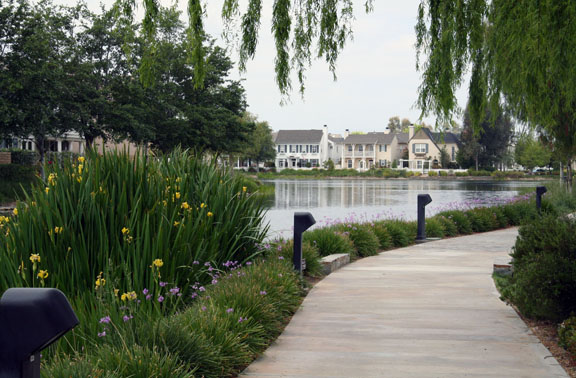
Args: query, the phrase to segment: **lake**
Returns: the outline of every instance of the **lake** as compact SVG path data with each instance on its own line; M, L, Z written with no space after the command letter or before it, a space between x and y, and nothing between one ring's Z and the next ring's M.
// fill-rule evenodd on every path
M542 181L504 181L482 180L427 180L417 179L413 180L369 179L334 179L312 180L277 179L275 180L262 180L266 185L275 185L275 193L273 198L269 200L266 218L270 225L271 237L278 235L291 238L294 212L305 211L312 213L317 222L315 227L328 224L336 220L359 221L367 221L375 219L398 217L410 220L416 220L417 194L429 194L433 200L426 208L427 217L445 209L464 205L475 206L491 205L518 195L520 191L525 191L542 184Z

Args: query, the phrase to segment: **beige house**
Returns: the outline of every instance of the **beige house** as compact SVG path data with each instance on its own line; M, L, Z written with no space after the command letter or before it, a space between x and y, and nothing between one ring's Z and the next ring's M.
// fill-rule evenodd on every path
M441 150L445 151L450 162L455 162L458 149L459 149L460 141L457 135L450 132L435 133L426 128L422 128L415 133L412 125L410 129L410 138L408 142L409 162L410 168L415 169L448 168L446 167L441 167Z
M342 163L341 168L346 169L366 170L377 167L390 167L393 161L401 157L402 148L399 144L397 134L392 134L381 132L371 132L364 134L357 134L345 135L342 151Z

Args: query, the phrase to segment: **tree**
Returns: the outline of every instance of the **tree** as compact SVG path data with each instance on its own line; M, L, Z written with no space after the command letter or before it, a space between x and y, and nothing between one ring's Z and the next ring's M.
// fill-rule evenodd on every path
M256 161L258 168L260 162L274 160L276 156L275 145L272 136L272 131L267 122L265 121L258 121L254 115L248 113L244 116L246 120L254 124L254 129L249 137L249 141L246 145L245 156L250 159Z
M517 163L525 167L526 169L531 170L536 167L546 166L550 164L552 154L549 148L539 141L535 139L529 134L528 134L521 137L517 142L514 156L516 163Z
M492 115L490 110L486 110L485 117L478 130L473 127L468 109L464 115L463 130L460 138L462 145L459 151L457 160L460 166L467 168L474 165L477 170L480 168L490 168L495 166L505 158L510 143L513 127L511 120L506 114L500 112L492 123Z
M395 116L390 118L389 119L388 126L390 133L394 133L399 132L402 130L402 126L400 120L401 119L397 116Z
M478 129L484 114L484 110L488 105L493 111L503 104L515 118L528 123L534 128L541 128L553 143L556 149L561 150L567 162L571 162L576 154L576 76L573 71L576 64L576 51L572 48L576 42L576 30L573 26L576 2L569 0L551 0L520 2L501 0L467 0L456 2L449 0L422 0L417 27L417 49L420 56L425 55L427 60L418 63L424 74L417 102L425 114L430 111L445 119L449 118L456 110L454 91L462 82L469 64L472 68L469 85L470 111L472 122Z

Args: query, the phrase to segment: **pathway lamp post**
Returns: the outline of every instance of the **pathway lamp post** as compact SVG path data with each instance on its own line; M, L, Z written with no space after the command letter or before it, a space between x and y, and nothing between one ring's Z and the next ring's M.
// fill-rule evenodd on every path
M544 186L540 186L536 187L536 206L539 214L541 214L541 204L542 196L547 192L547 188Z
M425 208L432 200L429 194L420 194L416 197L418 198L417 211L417 235L416 242L426 242L425 221Z
M0 378L40 378L40 352L53 343L77 325L79 321L66 297L60 290L52 288L12 288L5 291L0 301Z
M302 236L303 232L310 228L310 227L316 223L314 218L311 213L307 212L294 212L294 237L293 262L294 268L297 272L301 274L305 268L303 265L302 250Z

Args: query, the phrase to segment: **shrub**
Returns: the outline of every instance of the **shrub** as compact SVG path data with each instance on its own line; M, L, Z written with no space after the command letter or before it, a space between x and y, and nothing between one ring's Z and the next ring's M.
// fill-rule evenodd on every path
M444 216L453 222L456 226L459 234L468 234L472 233L472 227L469 219L463 212L455 210L445 211L438 214L440 216Z
M496 229L499 225L493 210L490 208L479 207L466 211L465 214L470 221L472 228L473 232L485 232L490 231Z
M306 268L303 272L310 276L318 276L322 274L322 266L320 262L320 257L319 252L314 241L303 241L302 246L302 256L306 261ZM281 240L273 245L271 250L284 258L287 262L292 262L294 246L294 242L291 238L290 240Z
M438 172L434 171L429 171L428 174L429 177L436 177L438 176Z
M403 247L408 246L411 242L411 238L409 234L409 230L407 230L406 226L399 222L395 221L383 221L383 225L389 233L394 247Z
M541 218L537 217L534 221L520 228L518 237L512 253L514 260L514 277L512 293L512 300L518 307L523 314L532 317L554 320L564 319L576 310L576 224L572 221L563 220L553 216Z
M354 253L354 245L347 235L344 234L331 228L318 228L304 233L303 236L304 240L315 245L321 257L333 254L349 253L348 254Z
M538 214L535 206L534 201L526 201L522 200L520 201L515 201L501 206L502 211L508 220L508 223L513 226L520 225L535 218Z
M445 171L440 171L438 172L439 176L446 177L448 176L448 173Z
M359 256L364 257L375 255L378 253L379 245L379 241L377 237L369 226L362 224L355 223L353 224L343 224L337 227L340 231L347 232L354 245L356 252Z
M469 173L465 171L463 172L462 172L458 171L460 172L455 172L455 176L458 177L465 177L469 176Z
M427 218L425 224L425 229L426 235L427 237L436 238L440 238L444 237L444 230L441 221L440 221L436 218Z
M159 278L182 291L185 297L189 296L191 281L209 282L213 279L205 263L219 269L225 261L244 261L258 254L255 243L264 239L262 198L245 193L241 179L218 168L215 162L207 163L187 152L177 151L157 159L147 159L140 155L134 158L118 153L94 154L73 163L69 161L50 165L46 182L36 187L17 208L17 222L8 223L9 233L0 232L0 258L3 262L0 277L0 287L49 285L59 288L79 307L76 311L82 323L75 333L88 337L96 337L90 320L98 316L104 305L114 306L117 301L113 288L124 294L134 292L140 297L143 289L159 289ZM150 311L164 310L168 306L143 306ZM35 263L30 260L32 254L39 254L42 260ZM43 279L37 276L38 270L45 270L49 275ZM109 283L95 288L95 282L100 279ZM76 337L74 342L81 342L82 337ZM23 261L23 270L16 271Z
M573 317L567 319L559 325L558 330L559 341L559 345L564 348L573 355L576 355L576 316L571 316Z
M382 221L374 222L373 232L378 237L380 249L385 250L390 248L394 246L391 234L390 233Z
M27 165L34 165L38 163L39 155L34 151L21 150L15 149L11 149L11 158L12 164Z
M458 229L456 225L452 220L447 217L443 215L438 215L434 217L441 225L443 229L444 233L444 235L449 237L453 237L458 235Z
M12 163L14 164L4 164L0 165L0 180L5 181L31 181L36 177L37 171L35 167L27 165L21 165Z

